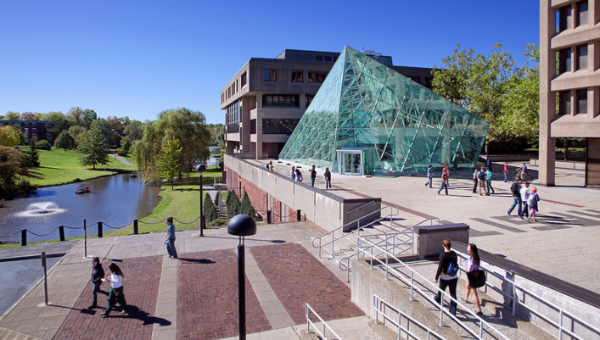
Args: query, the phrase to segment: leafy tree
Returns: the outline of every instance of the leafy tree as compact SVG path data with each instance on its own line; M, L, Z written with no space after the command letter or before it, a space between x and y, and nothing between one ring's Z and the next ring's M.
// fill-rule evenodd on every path
M128 156L131 150L132 144L129 138L125 137L121 139L121 148L119 149L119 153L120 155L125 157Z
M108 147L102 134L98 129L92 129L91 130L83 133L78 147L78 151L83 154L79 159L84 166L92 165L94 170L97 163L103 165L109 163L109 159L108 155L109 151Z
M236 215L240 212L241 204L239 198L235 192L236 191L230 190L228 194L226 202L227 206L227 214L228 218L231 218Z
M179 140L173 138L173 141L167 141L165 146L163 146L158 156L159 173L159 177L169 179L171 183L171 189L173 189L174 178L178 173L181 166L181 157L182 149L180 146Z
M128 137L131 141L141 140L144 134L144 124L138 120L134 120L127 124L124 130L124 132Z
M81 143L81 137L86 130L84 127L77 125L70 127L68 130L69 135L72 136L75 141L76 145L82 144Z
M108 138L109 134L111 133L111 129L110 124L107 120L103 118L99 118L92 121L90 124L91 129L96 129L100 131L104 137L104 138Z
M224 137L225 132L224 125L222 124L218 124L213 127L211 134L211 142L213 145L217 145L223 148L225 144Z
M87 129L91 129L92 127L92 123L98 119L97 115L95 111L90 109L85 109L82 113L81 117L83 126Z
M221 199L221 192L219 191L217 191L215 197L214 202L213 202L215 206L215 207L217 210L219 206L219 202Z
M20 140L20 138L19 133L12 128L13 127L6 125L8 126L0 127L0 145L10 147L12 147L19 144Z
M39 155L39 154L35 147L36 143L34 139L30 139L28 149L23 153L21 161L22 167L27 168L33 168L38 167L40 166Z
M110 129L116 129L121 130L123 127L121 119L115 116L108 116L106 119L109 124Z
M49 151L51 150L51 146L49 142L46 140L40 140L35 143L35 147L36 149L40 149Z
M245 214L253 218L254 218L256 214L255 210L252 205L249 197L246 191L244 194L243 198L241 202L240 211L238 211L242 214Z
M55 143L55 147L64 149L65 151L68 149L72 149L76 146L74 138L66 131L64 131L56 138Z
M67 116L69 116L75 125L80 126L84 126L83 117L83 110L79 107L73 107L68 111Z
M23 112L21 115L22 120L31 121L37 121L41 120L41 115L40 113L28 112Z
M8 111L5 116L4 119L7 120L21 120L21 116L18 112Z
M213 203L209 193L206 193L205 196L203 206L203 214L206 218L206 222L210 222L217 219L218 217L217 209Z
M0 198L7 198L13 196L15 193L15 180L21 164L21 152L16 149L8 147L0 146Z
M55 123L53 127L47 130L48 134L48 139L50 143L55 143L57 138L63 131L67 131L73 124L73 120L67 118L67 116L63 115L62 112L48 112L42 120L49 121Z

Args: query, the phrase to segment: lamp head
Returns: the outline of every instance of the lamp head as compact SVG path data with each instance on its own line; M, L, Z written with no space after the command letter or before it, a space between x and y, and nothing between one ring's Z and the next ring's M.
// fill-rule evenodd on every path
M243 214L238 214L231 219L228 224L227 230L229 234L237 236L251 236L256 234L256 224L254 220L250 216Z

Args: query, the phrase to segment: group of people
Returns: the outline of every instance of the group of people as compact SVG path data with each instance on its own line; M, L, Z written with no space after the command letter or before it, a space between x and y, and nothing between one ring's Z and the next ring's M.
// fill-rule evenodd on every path
M303 177L302 174L299 169L295 168L295 166L292 166L290 174L290 178L292 181L301 182L303 181ZM331 189L331 173L327 167L324 173L324 176L326 184L326 189ZM310 172L311 183L311 187L314 187L317 175L316 166L312 165Z
M530 223L530 219L533 218L533 222L537 222L536 214L539 210L538 205L540 198L537 192L537 188L533 187L530 191L529 187L529 183L525 182L524 185L522 180L518 180L513 183L510 189L513 196L513 203L506 213L510 216L515 207L518 207L518 216L522 219L527 215L527 222Z
M477 188L479 185L479 192L481 196L485 195L488 196L492 193L495 194L495 191L492 185L492 179L493 173L491 167L485 168L487 167L481 167L481 169L476 168L473 173L473 193L477 193Z
M442 171L441 177L442 181L439 187L438 194L439 195L442 190L445 190L445 193L448 197L449 179L451 175L448 166L445 166ZM432 165L429 165L427 169L427 176L428 180L425 184L425 187L429 186L430 189L432 186L434 174L433 170Z

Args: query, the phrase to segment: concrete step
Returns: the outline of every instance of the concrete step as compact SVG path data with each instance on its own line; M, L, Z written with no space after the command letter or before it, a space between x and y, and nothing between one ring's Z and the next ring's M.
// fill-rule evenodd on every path
M11 330L1 327L0 328L0 340L41 340L41 338L39 338L25 334Z

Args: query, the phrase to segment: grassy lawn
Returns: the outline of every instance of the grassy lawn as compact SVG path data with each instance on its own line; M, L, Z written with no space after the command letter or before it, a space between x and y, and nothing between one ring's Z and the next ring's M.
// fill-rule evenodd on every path
M95 171L90 167L84 167L79 162L79 158L83 155L73 150L65 151L61 149L54 149L50 151L42 150L38 149L41 167L30 170L31 177L26 177L34 184L43 187L71 183L77 178L81 179L82 181L114 174L125 171L135 171L138 167L126 165L117 160L112 157L109 157L110 162L105 165L97 165Z

